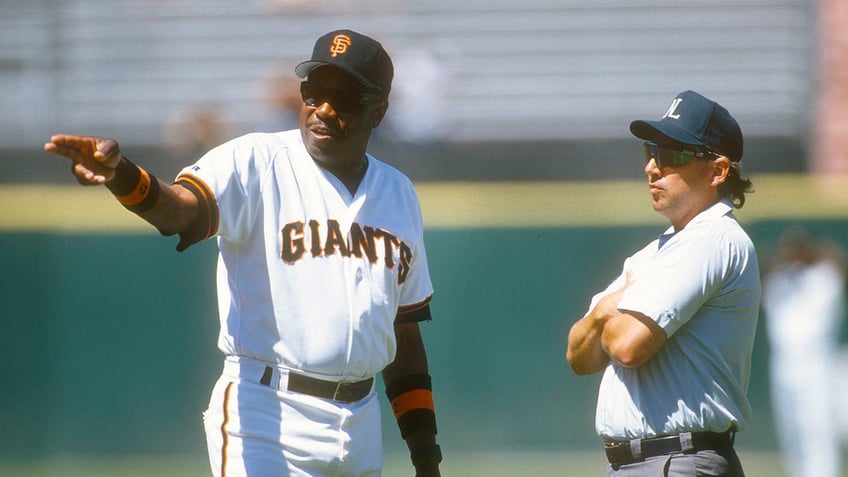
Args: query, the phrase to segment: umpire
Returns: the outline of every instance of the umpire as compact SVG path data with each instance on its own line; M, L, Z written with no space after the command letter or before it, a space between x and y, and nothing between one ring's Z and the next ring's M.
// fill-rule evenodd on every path
M655 240L625 260L620 276L592 299L587 314L573 325L568 336L567 361L579 376L603 371L596 412L596 430L604 442L609 476L740 476L745 475L733 447L734 434L746 427L752 412L746 396L761 290L757 257L753 244L731 211L742 207L752 184L741 172L743 138L737 122L725 108L695 92L685 91L676 96L660 121L637 120L630 124L631 133L645 141L645 170L654 210L667 218L672 225Z

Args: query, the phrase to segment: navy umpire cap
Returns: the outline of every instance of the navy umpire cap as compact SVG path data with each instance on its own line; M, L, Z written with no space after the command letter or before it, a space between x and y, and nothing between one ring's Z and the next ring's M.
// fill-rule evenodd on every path
M677 95L663 116L659 121L635 120L630 125L630 132L641 139L661 144L671 142L705 148L726 157L735 162L741 161L743 153L743 139L740 126L726 108L694 91L688 90Z
M380 43L369 37L351 30L336 30L323 35L316 41L311 59L300 63L295 68L295 72L299 78L306 78L312 70L320 66L330 65L338 67L351 75L371 90L379 91L386 98L390 90L393 77L393 65L389 56Z

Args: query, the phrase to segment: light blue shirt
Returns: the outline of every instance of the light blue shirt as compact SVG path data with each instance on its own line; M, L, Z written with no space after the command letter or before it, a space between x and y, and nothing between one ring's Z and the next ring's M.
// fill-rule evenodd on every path
M697 215L680 231L675 234L672 228L625 261L622 273L607 289L593 298L592 306L605 294L620 288L625 282L627 272L631 272L632 282L619 303L619 310L640 312L654 320L667 334L668 340L653 357L637 368L627 368L611 363L605 370L600 387L596 418L596 430L600 436L618 439L641 438L683 432L741 430L746 427L752 412L747 396L753 346L761 293L759 270L755 249L750 239L735 219L730 201L722 200Z

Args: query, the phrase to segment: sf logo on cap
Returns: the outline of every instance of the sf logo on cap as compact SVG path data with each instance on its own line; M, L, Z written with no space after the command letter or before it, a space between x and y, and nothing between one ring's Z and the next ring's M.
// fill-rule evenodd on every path
M350 37L343 34L339 34L334 37L331 44L330 49L331 57L335 57L338 55L346 53L347 49L351 44L352 42Z

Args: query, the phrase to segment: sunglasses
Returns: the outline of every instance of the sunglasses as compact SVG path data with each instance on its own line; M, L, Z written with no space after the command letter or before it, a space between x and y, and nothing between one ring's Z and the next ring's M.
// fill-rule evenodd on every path
M715 154L708 151L697 151L682 149L677 149L667 146L663 146L650 142L645 142L644 147L645 159L646 165L652 158L660 169L666 167L684 165L690 162L694 159L711 159Z
M360 93L326 88L310 82L305 81L300 84L300 89L301 97L305 105L311 107L318 107L325 103L329 103L336 112L353 114L362 112L367 105L377 101L382 98L379 94L366 92Z

